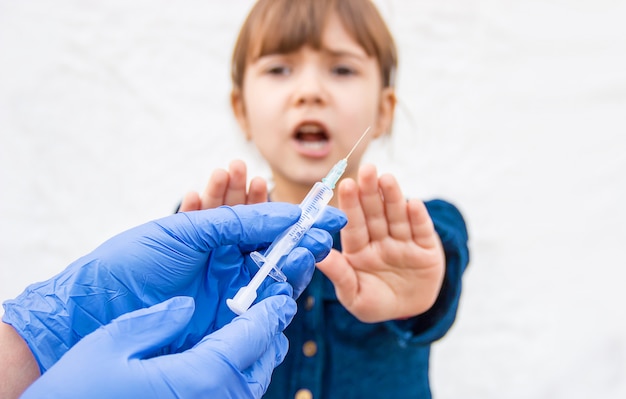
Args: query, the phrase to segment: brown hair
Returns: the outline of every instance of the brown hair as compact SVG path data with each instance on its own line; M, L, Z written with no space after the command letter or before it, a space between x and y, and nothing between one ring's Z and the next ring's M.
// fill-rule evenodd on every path
M371 0L259 0L252 8L240 31L232 56L231 77L234 88L242 89L246 65L264 55L296 51L305 44L317 50L321 48L322 33L328 16L335 11L348 32L364 50L368 56L375 56L381 69L383 87L394 86L394 76L397 65L397 52L393 38L381 16Z

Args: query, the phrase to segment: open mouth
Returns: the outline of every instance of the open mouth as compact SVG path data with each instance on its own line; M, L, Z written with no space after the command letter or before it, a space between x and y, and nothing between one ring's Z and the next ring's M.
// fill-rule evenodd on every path
M315 151L316 150L323 150L328 144L329 140L329 136L324 126L316 123L305 123L299 126L298 126L295 132L295 138L299 145L304 149Z

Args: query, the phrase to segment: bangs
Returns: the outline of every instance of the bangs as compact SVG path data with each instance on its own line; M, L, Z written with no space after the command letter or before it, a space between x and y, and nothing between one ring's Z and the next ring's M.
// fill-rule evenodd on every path
M248 61L252 62L261 57L272 54L283 54L296 51L304 45L308 45L317 50L321 49L323 31L327 17L332 12L334 7L327 7L335 2L322 0L307 2L288 0L284 1L274 0L265 11L265 18L258 20L257 27L251 29L254 33L249 46Z
M397 57L395 44L390 32L372 2L367 0L258 0L243 25L233 53L231 76L235 87L241 87L245 68L248 63L253 62L264 56L274 54L284 54L294 52L307 45L316 50L321 50L323 32L330 15L336 13L347 32L364 50L368 56L376 57L381 68L384 85L388 86L393 84L391 75L397 64Z

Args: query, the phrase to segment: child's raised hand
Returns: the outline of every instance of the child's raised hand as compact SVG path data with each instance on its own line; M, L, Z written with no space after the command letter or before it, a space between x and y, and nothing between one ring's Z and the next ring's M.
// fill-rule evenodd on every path
M253 204L267 201L267 185L265 179L260 177L256 177L251 180L249 189L246 191L247 172L245 163L239 160L235 160L230 163L228 171L223 169L218 169L213 172L205 189L201 196L196 192L190 192L185 195L179 209L179 212L198 210L213 208L225 205Z
M342 253L335 250L317 267L333 282L338 299L354 316L364 322L374 322L411 317L428 310L437 298L444 277L445 257L439 237L423 202L413 199L407 201L393 175L383 175L379 178L373 165L365 165L359 170L358 184L352 179L344 179L338 189L339 208L348 215L348 225L341 231Z

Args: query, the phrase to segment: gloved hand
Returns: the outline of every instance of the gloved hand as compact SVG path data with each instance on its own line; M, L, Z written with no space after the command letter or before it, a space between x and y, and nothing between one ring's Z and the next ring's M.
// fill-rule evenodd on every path
M194 300L188 297L176 297L154 306L125 314L85 337L71 349L52 367L29 387L21 399L54 397L59 398L133 398L259 398L266 391L273 369L284 359L288 346L287 339L281 332L291 320L296 311L295 301L287 295L274 295L253 306L243 315L236 318L228 325L208 335L192 348L177 354L154 356L156 352L184 330L194 311Z
M296 221L301 211L296 205L282 203L264 203L253 205L227 207L177 214L139 226L112 238L88 255L71 264L66 270L44 282L31 285L17 298L4 303L5 311L3 321L13 326L28 344L43 373L79 340L122 314L154 305L175 296L189 296L195 299L195 312L182 332L162 352L175 353L188 349L208 333L225 325L236 315L225 305L226 298L232 298L238 289L248 283L251 277L258 269L249 258L249 252L267 247L275 237ZM294 289L297 296L311 279L315 263L329 254L332 243L331 234L347 223L344 214L335 208L328 207L324 215L305 236L297 249L290 254L283 269Z

